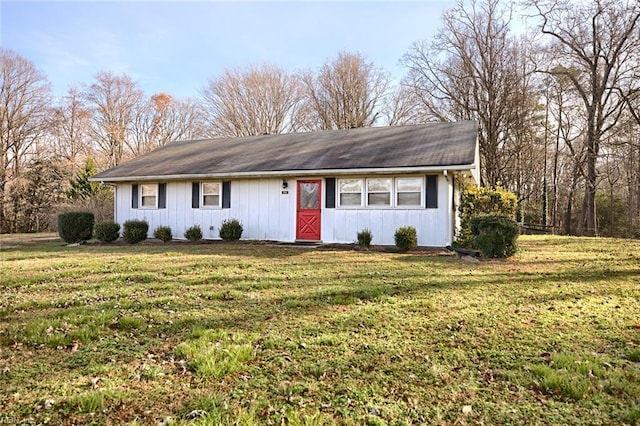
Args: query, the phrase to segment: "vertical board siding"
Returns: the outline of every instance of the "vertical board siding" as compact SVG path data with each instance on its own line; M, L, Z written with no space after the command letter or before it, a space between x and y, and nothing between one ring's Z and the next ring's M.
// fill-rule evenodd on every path
M452 243L452 224L454 212L452 206L443 201L452 197L450 181L442 175L434 176L431 180L431 191L437 192L437 200L441 201L436 208L414 209L345 209L339 208L323 210L323 242L350 243L356 241L357 233L366 227L372 232L373 237L372 244L381 245L395 245L394 233L396 229L402 226L414 226L418 232L418 245L425 246L443 247Z
M122 225L126 220L133 219L148 220L150 237L157 226L166 225L171 227L175 239L184 239L184 230L193 225L200 225L205 239L218 239L220 226L223 220L234 218L240 221L244 226L243 239L295 241L296 205L296 187L294 178L289 178L289 188L283 192L281 179L238 179L231 182L230 208L218 209L208 209L192 208L192 195L193 187L191 181L170 182L166 183L166 209L131 209L133 186L129 184L119 184L116 193L115 220ZM352 243L356 241L357 233L366 227L373 233L373 245L394 245L394 231L401 226L411 225L417 229L419 245L443 247L451 243L453 223L453 205L444 201L454 198L449 180L440 174L437 180L438 197L440 201L438 208L420 209L353 209L327 208L323 202L321 240L328 243ZM326 189L323 184L323 195L326 196Z

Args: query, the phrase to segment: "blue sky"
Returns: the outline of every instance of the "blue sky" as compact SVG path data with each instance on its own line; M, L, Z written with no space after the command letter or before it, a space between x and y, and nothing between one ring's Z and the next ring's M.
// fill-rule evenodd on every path
M394 79L400 79L405 72L398 62L413 41L429 39L440 25L441 12L455 5L454 0L320 2L298 1L281 2L155 1L66 2L62 1L0 1L0 44L31 60L51 81L55 95L63 95L70 86L90 82L98 71L125 72L140 84L147 94L165 92L180 97L195 97L211 76L219 75L225 68L234 68L265 62L276 64L291 72L309 68L314 70L342 50L361 53L377 65L390 72Z

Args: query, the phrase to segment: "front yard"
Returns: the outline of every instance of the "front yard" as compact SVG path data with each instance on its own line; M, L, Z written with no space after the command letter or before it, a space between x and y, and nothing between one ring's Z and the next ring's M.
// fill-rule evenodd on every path
M213 244L88 245L68 248L58 240L0 236L0 418L3 422L127 424L422 424L639 424L640 416L640 241L521 236L519 253L511 260L469 263L452 256L422 252L404 254L348 250L275 247L257 243Z

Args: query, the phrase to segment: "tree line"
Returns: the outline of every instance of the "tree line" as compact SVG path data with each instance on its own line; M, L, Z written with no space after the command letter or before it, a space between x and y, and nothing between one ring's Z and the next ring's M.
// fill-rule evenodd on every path
M63 98L54 99L46 76L31 62L14 51L0 48L1 85L0 103L0 232L28 232L47 229L51 212L80 203L102 205L104 215L109 216L109 192L85 180L95 171L111 167L177 140L247 136L385 125L401 125L440 121L471 120L478 121L482 185L506 188L518 196L518 220L556 233L640 237L640 4L634 0L530 0L518 10L505 0L463 0L442 15L442 25L431 40L416 40L400 59L407 73L399 82L360 53L341 52L317 69L289 72L274 64L255 64L227 70L210 78L201 88L197 99L180 99L165 93L145 94L138 83L125 74L102 71L90 82L70 88Z

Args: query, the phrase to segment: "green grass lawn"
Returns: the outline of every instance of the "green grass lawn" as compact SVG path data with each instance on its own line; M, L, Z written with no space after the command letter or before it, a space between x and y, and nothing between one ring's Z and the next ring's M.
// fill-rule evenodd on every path
M360 251L337 248L319 250L268 246L260 243L206 244L87 245L67 248L62 242L2 236L0 251L0 420L14 422L100 424L369 424L640 424L640 241L554 237L521 237L519 253L510 260L472 263L441 253Z

